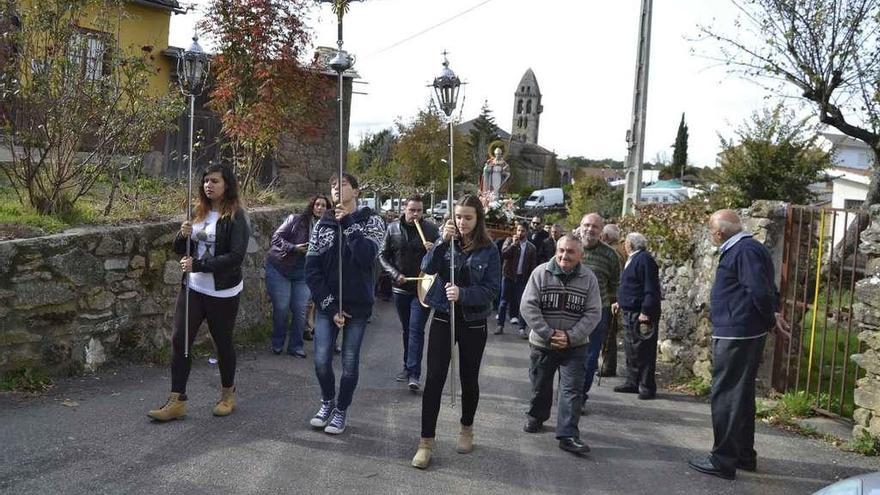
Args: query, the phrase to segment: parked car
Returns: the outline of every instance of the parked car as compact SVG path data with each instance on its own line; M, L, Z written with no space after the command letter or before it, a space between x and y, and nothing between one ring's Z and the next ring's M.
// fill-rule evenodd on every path
M448 211L448 200L442 200L435 205L427 211L427 214L438 220L442 218L447 215Z
M524 207L528 209L543 209L557 207L561 207L565 205L563 190L560 188L551 188L545 189L535 190L524 203Z
M816 492L812 495L868 495L880 492L880 472L877 472L856 476L839 481Z

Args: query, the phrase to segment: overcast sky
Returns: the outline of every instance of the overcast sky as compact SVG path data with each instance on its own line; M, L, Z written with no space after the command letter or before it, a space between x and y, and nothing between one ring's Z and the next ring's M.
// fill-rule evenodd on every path
M365 134L393 125L395 118L411 118L431 95L427 86L441 68L442 50L448 50L452 69L466 82L461 118L465 121L478 115L482 102L487 99L500 127L510 132L513 109L513 94L524 71L533 68L543 94L544 112L541 117L539 144L564 156L625 159L625 138L631 115L640 0L371 0L353 4L345 20L345 48L357 57L356 69L367 84L357 87L369 95L357 95L353 103L351 138L356 143ZM647 118L645 159L652 162L659 152L672 156L671 148L682 111L690 128L689 161L696 165L712 165L719 150L718 132L728 136L753 111L772 103L758 85L730 76L709 61L691 54L691 48L706 51L687 39L697 36L697 24L714 23L729 27L735 12L728 0L656 0L654 6ZM316 7L310 20L314 45L335 46L336 20L328 5ZM207 0L195 0L196 11L172 18L170 45L187 47L194 22L200 17Z

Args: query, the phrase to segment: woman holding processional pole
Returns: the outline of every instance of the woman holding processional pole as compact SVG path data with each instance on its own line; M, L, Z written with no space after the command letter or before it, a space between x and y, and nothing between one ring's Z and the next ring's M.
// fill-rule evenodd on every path
M433 449L436 425L454 344L458 344L461 387L461 427L457 447L458 453L470 453L473 448L473 423L479 399L479 371L487 337L486 320L492 310L492 304L500 288L500 257L487 232L483 205L477 196L466 196L455 206L454 219L446 222L439 241L423 259L422 268L425 273L436 277L425 298L433 313L428 339L427 360L427 376L423 395L421 421L421 436L417 453L412 461L412 466L423 469L429 465Z
M225 416L231 414L236 404L234 381L236 368L236 357L233 341L233 330L238 311L240 294L243 289L242 264L250 238L250 228L238 194L238 183L232 170L224 165L212 165L204 171L193 220L184 222L173 243L174 252L183 256L179 263L184 274L175 309L171 363L172 379L170 396L162 407L148 412L148 416L157 421L167 421L184 417L186 413L186 387L193 359L189 352L202 322L206 321L216 348L221 381L221 396L213 411L214 416Z

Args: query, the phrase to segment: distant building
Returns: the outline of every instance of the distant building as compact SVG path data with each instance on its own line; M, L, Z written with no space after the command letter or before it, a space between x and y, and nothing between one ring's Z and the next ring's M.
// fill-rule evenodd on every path
M653 184L659 181L660 170L642 170L642 185L644 186ZM626 183L625 175L625 171L623 171L624 178L616 180L612 180L609 184L613 187L623 187Z
M678 203L687 199L690 197L689 189L678 180L673 179L660 181L641 189L641 202L649 204L652 203L671 204Z
M829 132L821 133L831 146L833 168L825 172L833 182L831 197L831 207L841 209L855 209L860 208L867 197L874 161L874 154L868 145L851 137ZM841 240L846 228L855 218L853 214L847 215L841 211L836 214L837 219L834 223L834 240Z
M510 165L515 184L521 189L539 189L545 187L544 180L545 171L555 160L561 184L571 184L572 174L570 165L563 160L558 160L556 153L538 145L540 120L543 112L542 95L535 75L532 69L528 69L522 77L514 93L514 109L511 125L512 133L498 127L498 136L508 144L507 161ZM467 136L472 129L476 118L457 125L456 130L463 136ZM489 157L489 150L485 150L485 156Z

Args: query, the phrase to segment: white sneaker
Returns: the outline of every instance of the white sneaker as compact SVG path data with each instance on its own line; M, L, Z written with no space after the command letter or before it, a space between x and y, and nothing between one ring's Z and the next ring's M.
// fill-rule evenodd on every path
M335 411L335 407L333 401L322 401L322 405L316 414L310 421L310 425L316 428L325 428L328 424L330 422L333 411Z
M332 434L336 435L344 432L346 427L346 412L334 408L332 416L328 424L324 429L324 433Z
M520 321L518 317L514 317L510 319L510 323L515 325L520 323Z

